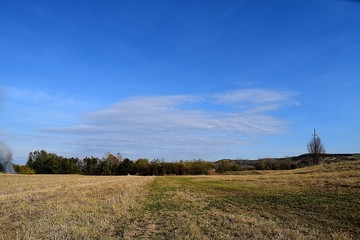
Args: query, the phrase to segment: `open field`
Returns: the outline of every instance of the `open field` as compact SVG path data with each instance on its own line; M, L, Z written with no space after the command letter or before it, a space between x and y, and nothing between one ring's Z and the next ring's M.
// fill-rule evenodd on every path
M286 171L257 171L241 172L237 175L140 177L93 177L70 175L0 175L0 239L157 239L356 239L360 234L360 161L353 161Z
M77 175L0 175L0 239L106 239L121 236L128 218L140 205L141 199L145 194L144 190L153 181L153 177L115 177L101 176L93 177Z

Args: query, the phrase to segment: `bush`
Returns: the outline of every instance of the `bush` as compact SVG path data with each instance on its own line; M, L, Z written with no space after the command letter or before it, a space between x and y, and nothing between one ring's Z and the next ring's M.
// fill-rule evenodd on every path
M26 165L14 165L14 170L19 174L35 174L35 170L30 167Z

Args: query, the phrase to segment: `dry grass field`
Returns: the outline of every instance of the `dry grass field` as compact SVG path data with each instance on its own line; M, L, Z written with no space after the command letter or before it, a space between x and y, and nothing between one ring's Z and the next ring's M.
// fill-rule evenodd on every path
M2 174L0 178L0 239L110 239L122 236L126 222L133 211L137 211L138 204L145 195L144 189L153 181L153 177L119 177L67 175L14 175Z
M324 165L288 171L259 171L241 172L237 175L144 177L104 177L40 175L0 175L0 231L2 239L357 239L360 234L360 161Z

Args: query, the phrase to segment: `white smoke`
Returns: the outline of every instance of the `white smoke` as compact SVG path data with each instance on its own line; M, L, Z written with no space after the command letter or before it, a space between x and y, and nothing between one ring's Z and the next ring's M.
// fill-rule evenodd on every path
M12 162L12 153L9 149L6 144L0 141L0 172L13 173L15 173ZM4 91L2 87L0 85L0 108L2 105L3 101Z
M2 142L0 142L0 170L1 170L7 173L15 173L15 172L13 168L12 159L12 154L8 147Z

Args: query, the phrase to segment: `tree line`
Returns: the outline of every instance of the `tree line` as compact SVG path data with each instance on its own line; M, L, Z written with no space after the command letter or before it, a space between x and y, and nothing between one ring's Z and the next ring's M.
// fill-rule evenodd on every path
M297 157L278 159L240 160L220 160L214 163L201 160L171 162L167 162L157 159L150 161L144 157L134 161L127 158L123 159L121 154L106 153L102 159L93 156L82 159L72 157L68 158L51 153L47 153L45 150L30 152L26 165L14 165L14 169L17 173L32 174L30 173L43 174L72 174L95 175L140 175L144 176L149 175L200 175L212 173L222 173L234 171L249 170L284 170L313 165L321 163L325 153L325 149L314 128L313 138L308 142L307 146L308 154L304 154ZM0 163L0 172L4 170Z
M277 170L294 169L295 167L290 159L284 160L265 159L259 160L247 160L245 164L241 161L225 160L220 160L216 162L208 162L201 160L184 161L174 162L166 162L163 160L155 159L151 161L145 158L140 158L134 161L127 158L123 159L120 153L116 155L110 153L106 153L103 158L93 157L86 157L82 159L72 157L70 158L59 156L54 153L49 153L44 150L38 151L30 152L26 165L14 165L14 169L17 173L32 174L71 174L94 175L139 175L143 176L152 175L204 175L214 173L221 173L246 170Z
M38 151L30 152L26 165L14 165L15 171L19 173L32 174L30 173L43 174L72 174L95 175L140 175L144 176L149 175L203 175L215 170L215 164L201 160L171 162L167 162L157 159L150 161L145 158L140 158L135 161L133 161L128 158L123 159L120 153L116 155L107 152L103 158L93 157L86 157L82 159L72 157L68 158L52 153L48 153L44 150Z

